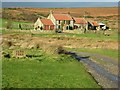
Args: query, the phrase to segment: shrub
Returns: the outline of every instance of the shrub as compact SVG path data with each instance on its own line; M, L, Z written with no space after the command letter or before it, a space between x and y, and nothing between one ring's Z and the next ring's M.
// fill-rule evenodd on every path
M9 41L6 43L8 47L12 46L14 44L10 41Z
M57 50L57 53L60 54L64 54L66 52L63 48L62 46L59 46Z
M39 49L40 48L39 44L36 44L36 49Z
M8 20L10 21L7 21L6 26L7 29L12 29L12 21Z
M6 58L10 58L11 57L10 54L5 54L4 57Z

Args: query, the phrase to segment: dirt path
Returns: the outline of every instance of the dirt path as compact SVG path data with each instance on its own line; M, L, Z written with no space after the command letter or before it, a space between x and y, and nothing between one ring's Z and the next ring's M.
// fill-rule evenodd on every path
M78 55L74 57L79 60L86 66L87 70L94 78L98 83L100 85L104 88L118 88L118 85L120 85L120 77L118 77L118 65L116 60L113 60L113 59L106 56L101 55L97 54L86 53L80 52L76 54ZM85 57L86 55L93 56L97 58L99 58L99 60L103 61L108 64L110 65L110 66L106 67L96 61L89 59L91 58ZM111 64L114 68L113 68L114 70L115 71L117 72L112 72L113 70L112 71L111 68Z

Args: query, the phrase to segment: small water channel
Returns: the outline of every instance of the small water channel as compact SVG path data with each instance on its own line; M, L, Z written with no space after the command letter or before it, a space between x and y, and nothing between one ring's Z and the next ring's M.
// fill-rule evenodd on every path
M94 70L95 70L96 73L100 75L101 75L106 78L110 81L118 85L119 83L120 85L120 77L117 76L112 74L106 70L105 71L104 67L101 66L91 60L90 59L87 55L87 57L83 57L79 55L78 56L76 52L68 52L72 57L79 61L81 61L88 65L90 67ZM108 60L109 59L105 60L108 61ZM111 61L111 60L110 59L110 61Z

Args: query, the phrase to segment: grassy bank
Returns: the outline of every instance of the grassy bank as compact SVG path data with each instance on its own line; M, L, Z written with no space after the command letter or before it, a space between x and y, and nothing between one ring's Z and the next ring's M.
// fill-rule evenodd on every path
M119 56L118 52L119 54L118 50L108 49L94 49L80 48L75 48L77 49L73 48L67 48L67 50L79 52L87 52L93 54L98 54L110 57L116 60L118 60L118 54Z

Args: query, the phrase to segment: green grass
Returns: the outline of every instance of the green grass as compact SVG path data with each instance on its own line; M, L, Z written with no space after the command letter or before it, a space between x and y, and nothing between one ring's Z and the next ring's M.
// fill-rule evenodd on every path
M0 27L2 27L2 19L0 17Z
M25 59L24 58L20 59L13 58L9 59L3 58L2 64L3 68L2 79L2 87L5 88L5 87L10 88L48 88L100 88L91 76L86 72L85 67L81 64L83 63L78 62L69 56L62 55L55 57L47 55L44 52L40 51L35 51L37 52L33 54L40 55L39 57L36 57ZM29 54L31 53L32 54L34 50L28 50Z
M6 27L6 23L10 21L11 21L13 28L14 29L19 29L19 26L17 25L22 24L31 25L35 24L31 22L26 22L18 21L14 21L1 18L0 19L1 23L0 21L1 26L0 27L5 28ZM25 26L22 28L27 28ZM30 28L33 29L33 28L34 27Z
M111 31L110 30L111 34L110 36L106 36L102 34L96 33L97 34L93 33L80 34L72 33L60 33L56 34L54 31L50 33L43 33L35 34L32 36L45 37L49 37L56 38L61 37L66 38L64 37L71 38L87 38L95 40L108 40L117 41L118 40L118 36L117 32L118 34L117 30L113 30L115 31Z

